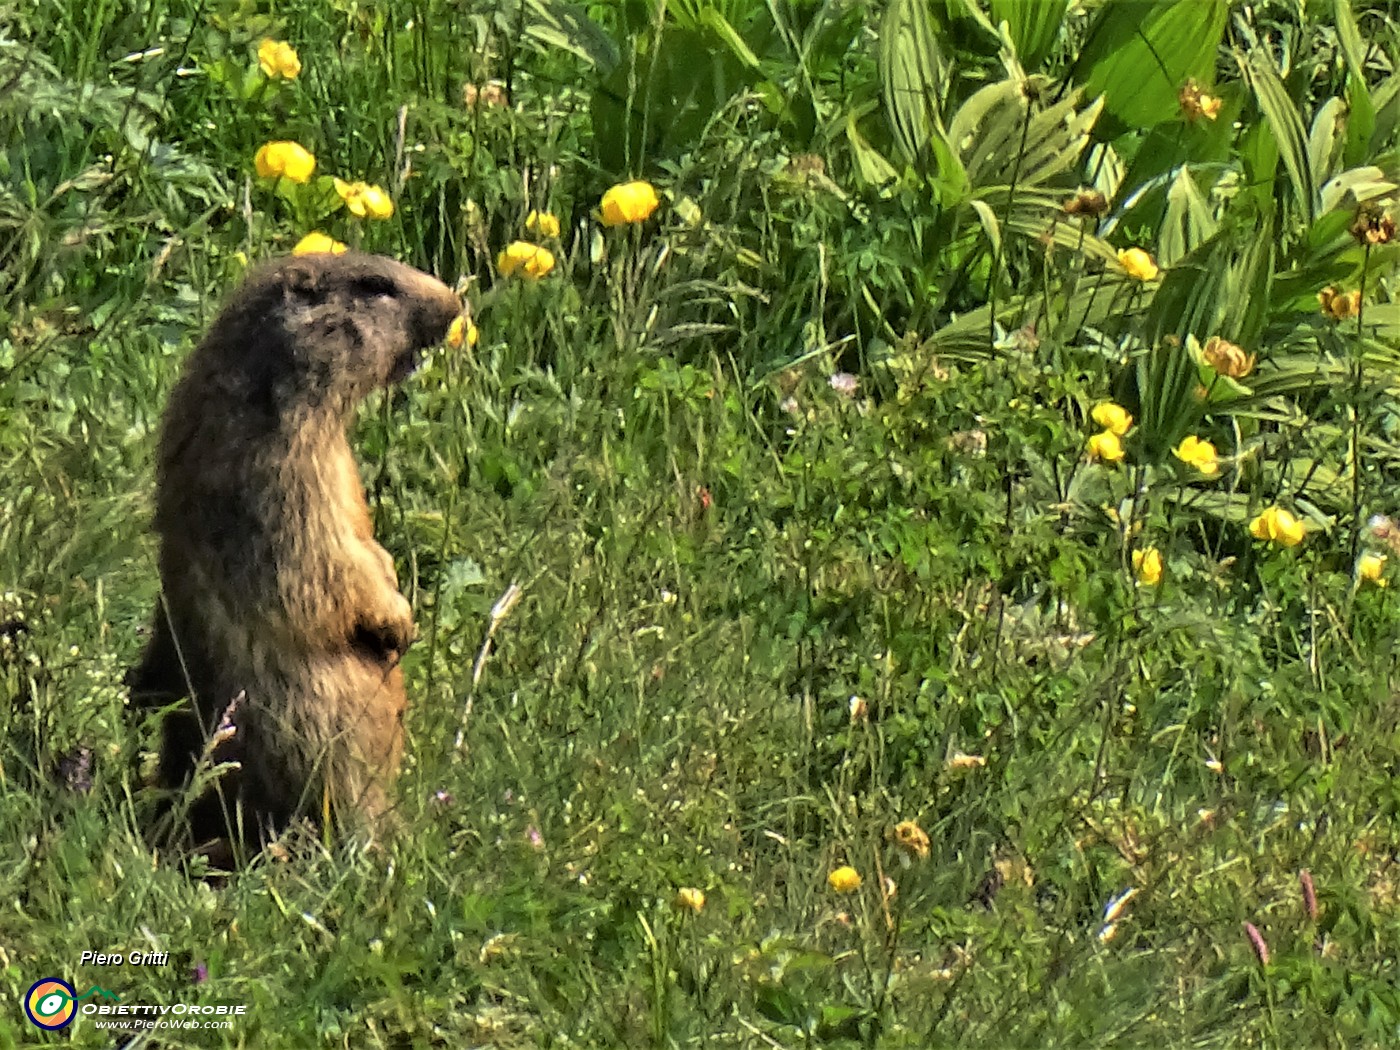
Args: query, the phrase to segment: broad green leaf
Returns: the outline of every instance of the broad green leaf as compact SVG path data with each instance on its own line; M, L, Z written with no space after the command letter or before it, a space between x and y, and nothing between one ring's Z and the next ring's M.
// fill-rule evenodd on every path
M1022 65L1029 70L1034 68L1049 54L1057 39L1069 0L990 0L990 17L993 24L1007 23L1016 54Z
M871 146L858 127L858 113L852 112L847 117L845 130L856 164L857 173L862 182L877 187L881 187L898 178L898 173L885 157Z
M1130 127L1145 128L1176 118L1180 111L1178 94L1189 78L1205 85L1213 82L1214 57L1222 37L1228 6L1223 0L1143 0L1139 2L1117 2L1105 4L1080 56L1078 68L1087 70L1085 84L1088 95L1105 95L1107 112Z
M931 135L942 124L938 101L946 94L945 67L928 10L928 0L891 0L880 25L879 64L883 96L888 120L896 142L909 161L917 165L924 162Z
M1164 267L1170 267L1216 233L1218 225L1190 167L1182 165L1170 183L1167 193L1167 207L1158 244L1158 262Z
M1305 222L1311 222L1316 214L1316 187L1307 146L1307 137L1300 114L1290 98L1269 54L1261 49L1255 49L1247 58L1239 56L1239 65L1254 94L1277 146Z

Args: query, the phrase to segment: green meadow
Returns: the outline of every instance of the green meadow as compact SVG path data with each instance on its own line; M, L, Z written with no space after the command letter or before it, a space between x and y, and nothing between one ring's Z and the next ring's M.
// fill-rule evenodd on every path
M1400 1044L1400 668L1400 11L1373 0L322 0L0 0L0 1047L461 1048L1382 1048ZM151 520L159 416L184 360L250 264L291 252L309 233L415 264L459 288L472 316L409 380L363 405L352 436L380 542L393 553L420 632L404 663L410 701L397 837L371 844L299 827L221 882L146 842L159 718L130 708L122 675L140 655L160 588ZM49 1034L25 1017L30 987L48 977L88 994L68 1028ZM90 1013L130 1004L246 1007L223 1028L137 1028L136 1019L219 1020L219 1015ZM81 963L82 952L164 954L145 965Z

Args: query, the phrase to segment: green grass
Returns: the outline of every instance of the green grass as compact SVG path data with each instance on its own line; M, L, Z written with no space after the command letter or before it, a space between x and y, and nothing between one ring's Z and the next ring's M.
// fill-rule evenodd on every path
M19 1004L42 976L111 989L127 1003L246 1003L230 1030L149 1033L130 1045L159 1047L1082 1047L1391 1046L1400 1036L1400 702L1393 686L1400 617L1392 592L1355 577L1355 553L1387 549L1366 519L1398 512L1396 247L1353 241L1354 200L1310 218L1290 166L1287 106L1308 130L1328 98L1379 100L1372 135L1308 154L1318 173L1400 181L1395 107L1400 28L1380 4L1352 4L1368 49L1350 74L1320 24L1268 3L1222 30L1218 85L1237 126L1139 125L1112 106L1095 133L1128 171L1107 228L1063 217L1061 201L1113 168L1050 121L1055 164L1030 160L1032 112L1019 88L972 126L1006 144L960 186L930 130L881 108L895 78L873 39L916 40L840 4L712 5L758 54L755 69L681 3L662 32L645 5L309 4L271 20L235 2L55 3L1 7L0 188L0 904L0 1048L50 1045ZM355 436L380 540L395 556L421 632L405 663L411 702L400 837L373 849L299 832L215 889L152 854L140 832L155 803L140 774L159 727L127 709L122 674L136 657L159 588L149 524L158 416L183 359L249 260L285 252L312 227L463 282L482 336L475 349L437 351L411 381L364 407ZM398 203L392 221L358 223L321 186L274 188L251 174L254 150L281 137L307 144L324 173L382 184ZM931 31L961 72L938 92L945 120L1005 73L988 38L936 5ZM558 267L540 282L500 278L493 260L535 207L559 214ZM604 230L592 216L603 189L631 175L650 178L666 200L646 224ZM1036 47L1031 72L1084 84L1088 15L1072 14ZM1280 25L1299 36L1282 97L1246 78L1234 57ZM1115 398L1137 416L1119 466L1087 461L1091 408ZM1238 386L1189 356L1180 341L1218 333L1260 357ZM1276 502L1307 521L1307 540L1292 549L1251 539L1248 522ZM262 36L291 40L305 65L295 83L252 74ZM1170 262L1160 284L1135 282L1107 260L1136 244ZM1170 455L1188 432L1214 441L1223 469L1207 479ZM1316 311L1324 286L1363 291L1363 316L1337 324ZM168 951L161 967L80 967L81 951ZM690 96L652 66L704 50ZM510 106L463 105L462 85L509 80ZM1135 582L1131 553L1154 546L1166 564L1159 586ZM907 857L890 838L901 820L928 832L928 857ZM79 1047L114 1044L84 1016L63 1036ZM848 896L826 882L845 863L864 877ZM59 768L88 749L91 788ZM698 914L674 906L680 887L704 890ZM493 608L514 582L522 597L493 623Z

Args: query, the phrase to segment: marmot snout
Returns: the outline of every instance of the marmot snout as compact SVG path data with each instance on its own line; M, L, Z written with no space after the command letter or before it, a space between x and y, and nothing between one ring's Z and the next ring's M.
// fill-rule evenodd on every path
M228 729L212 752L214 762L237 761L241 768L221 780L218 796L199 799L189 816L196 842L229 834L254 844L298 814L366 817L372 824L384 813L401 754L405 695L398 661L415 634L410 606L399 591L391 556L375 542L359 474L345 431L363 397L410 374L423 349L442 340L461 307L456 296L436 278L386 258L348 253L294 257L259 269L235 293L192 356L167 405L159 448L156 516L163 598L144 660L129 676L133 700L144 706L166 705L189 695L193 709L166 717L160 767L163 787L183 786L221 719Z

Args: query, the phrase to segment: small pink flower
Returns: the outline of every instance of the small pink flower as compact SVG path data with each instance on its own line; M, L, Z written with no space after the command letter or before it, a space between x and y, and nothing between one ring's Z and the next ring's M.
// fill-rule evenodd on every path
M849 398L854 396L859 386L859 380L855 375L844 372L839 372L829 376L829 384L831 388L841 395Z
M1243 928L1249 940L1261 965L1268 966L1270 959L1270 955L1268 947L1262 935L1256 926L1249 922L1243 922Z
M544 847L544 841L541 833L534 825L530 825L526 831L526 839L532 847L537 850L542 850Z

